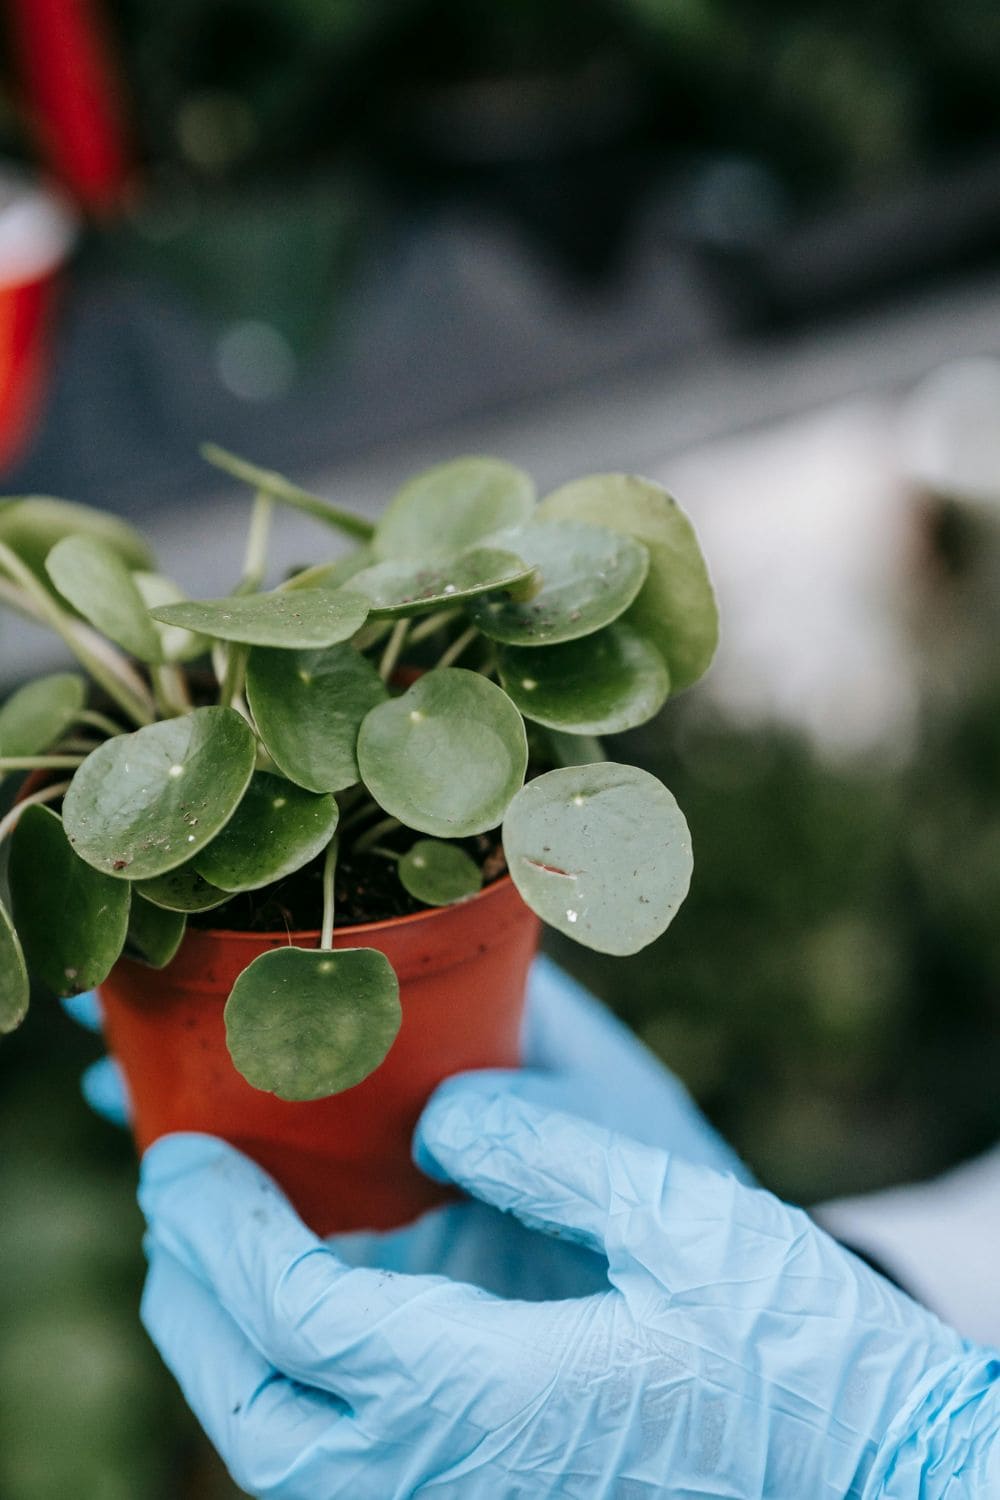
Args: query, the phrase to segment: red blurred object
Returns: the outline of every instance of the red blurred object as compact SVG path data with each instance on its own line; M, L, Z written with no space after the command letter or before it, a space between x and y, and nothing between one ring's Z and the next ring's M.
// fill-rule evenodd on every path
M46 385L51 353L51 327L61 272L76 236L76 217L58 197L9 173L0 175L0 470L6 469L18 457L32 431Z
M120 207L133 175L133 162L125 120L124 86L106 19L97 0L7 0L9 44L16 80L42 154L57 179L83 208L100 217Z
M252 1088L234 1068L225 1044L224 1005L236 977L255 956L290 943L315 948L319 934L259 934L189 929L176 958L161 972L122 958L100 989L107 1039L129 1082L135 1138L141 1151L164 1133L186 1130L217 1134L250 1155L275 1177L316 1233L396 1227L452 1196L417 1170L411 1159L411 1136L423 1105L437 1083L456 1072L487 1067L517 1067L520 1062L519 1035L528 970L538 943L539 923L506 875L467 902L405 917L335 930L334 948L369 946L386 954L400 979L401 1029L383 1064L359 1085L336 1096L307 1103L290 1103Z

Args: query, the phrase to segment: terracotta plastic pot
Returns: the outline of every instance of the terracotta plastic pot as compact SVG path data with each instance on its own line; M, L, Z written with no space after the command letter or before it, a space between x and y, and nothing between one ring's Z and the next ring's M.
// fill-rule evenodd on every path
M373 946L389 958L401 982L402 1026L385 1062L366 1081L340 1095L311 1103L288 1103L252 1088L234 1069L225 1045L223 1007L236 977L255 956L290 942L315 947L319 934L259 934L190 930L173 962L161 972L123 958L100 989L109 1043L125 1072L133 1102L135 1135L140 1150L165 1133L186 1130L218 1134L254 1158L279 1181L307 1222L319 1233L397 1227L450 1196L412 1166L411 1134L426 1098L443 1078L467 1069L517 1066L523 999L529 965L537 947L539 924L506 876L466 903L336 932L335 947Z
M75 238L76 219L56 196L12 174L0 171L0 469L7 468L19 454L32 431L44 391L50 361L51 327L60 274Z

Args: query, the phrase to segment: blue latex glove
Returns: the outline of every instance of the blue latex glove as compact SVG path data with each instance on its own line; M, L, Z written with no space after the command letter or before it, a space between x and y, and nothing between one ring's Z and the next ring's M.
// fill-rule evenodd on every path
M606 1260L609 1286L585 1298L531 1304L499 1299L446 1278L350 1269L300 1223L275 1185L247 1159L209 1136L168 1137L146 1153L140 1199L150 1225L143 1320L239 1485L265 1500L502 1500L638 1500L645 1495L687 1500L980 1500L1000 1494L1000 1357L972 1348L817 1229L804 1214L735 1180L545 1106L520 1096L523 1078L470 1075L442 1086L417 1131L418 1159L534 1229L576 1241Z
M681 1083L602 1005L547 958L539 958L532 968L527 999L522 1048L530 1070L520 1077L524 1092L540 1089L562 1108L722 1170L745 1173L737 1158L700 1113ZM583 1295L607 1286L604 1262L582 1247L530 1233L516 1220L483 1203L466 1201L427 1213L414 1224L386 1233L355 1233L331 1239L339 1255L350 1264L411 1273L434 1272L475 1284L497 1294L529 1299ZM116 1123L126 1122L127 1100L120 1072L112 1059L104 1059L85 1072L82 1089L93 1109ZM93 995L77 997L65 1004L76 1020L94 1030L100 1030L99 1008Z

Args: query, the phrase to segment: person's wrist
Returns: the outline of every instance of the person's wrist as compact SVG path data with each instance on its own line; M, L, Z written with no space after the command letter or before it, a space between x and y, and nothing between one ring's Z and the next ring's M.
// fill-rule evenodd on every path
M965 1355L929 1367L886 1430L860 1492L862 1500L908 1500L919 1495L921 1500L965 1500L971 1496L1000 1496L1000 1355L966 1345Z

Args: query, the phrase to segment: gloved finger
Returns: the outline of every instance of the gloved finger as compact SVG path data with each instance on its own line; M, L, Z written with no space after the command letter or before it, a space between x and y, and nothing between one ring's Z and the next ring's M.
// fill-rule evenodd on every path
M237 1484L257 1497L296 1497L303 1494L358 1495L359 1489L341 1487L354 1479L370 1445L356 1430L344 1406L332 1396L285 1379L254 1347L208 1289L154 1242L141 1310L143 1323L205 1432L222 1457Z
M476 1197L514 1214L529 1227L571 1238L600 1253L607 1253L609 1215L659 1203L667 1154L632 1141L585 1120L532 1103L517 1094L518 1076L471 1073L448 1081L437 1090L418 1122L415 1151L418 1158Z
M676 1152L688 1160L730 1172L750 1184L752 1175L701 1112L680 1080L664 1066L622 1022L552 961L543 956L534 962L529 979L522 1045L526 1066L573 1078L573 1087L537 1095L534 1082L526 1085L525 1097L535 1097L653 1146Z
M102 1033L102 1015L99 999L95 991L87 991L77 995L62 999L62 1007L69 1017L84 1028L95 1033Z
M154 1241L211 1290L259 1352L286 1375L342 1396L355 1405L370 1397L385 1397L398 1373L405 1371L409 1356L395 1346L406 1343L414 1321L408 1310L437 1286L481 1298L486 1294L439 1279L349 1268L303 1224L271 1178L239 1152L210 1136L178 1135L163 1138L148 1150L143 1162L139 1198Z
M86 1102L94 1112L112 1124L127 1127L131 1119L131 1102L123 1073L115 1060L106 1056L85 1070L80 1081L81 1091Z

